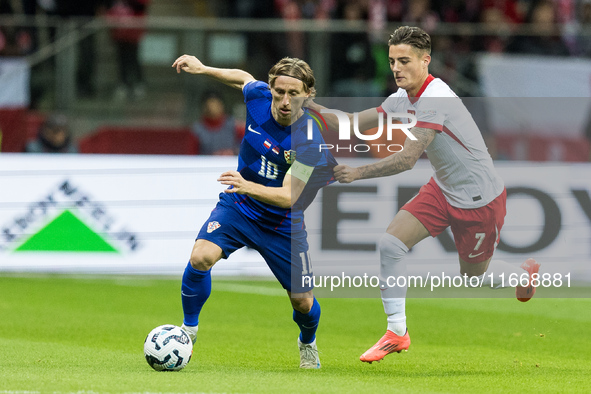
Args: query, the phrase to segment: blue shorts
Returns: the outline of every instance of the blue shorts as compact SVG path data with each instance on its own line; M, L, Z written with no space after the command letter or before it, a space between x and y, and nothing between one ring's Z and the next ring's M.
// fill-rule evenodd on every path
M278 232L246 216L232 202L226 201L222 195L219 201L200 231L197 238L207 240L219 246L222 250L225 259L233 252L245 246L249 247L258 251L281 284L286 290L295 293L307 292L313 288L311 266L308 251L308 245L304 229L293 233Z

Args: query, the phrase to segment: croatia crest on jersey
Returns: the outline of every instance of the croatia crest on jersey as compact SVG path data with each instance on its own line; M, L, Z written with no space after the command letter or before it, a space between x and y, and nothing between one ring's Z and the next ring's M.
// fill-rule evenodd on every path
M288 164L292 164L295 160L296 156L296 151L294 150L284 150L284 156L285 160Z
M220 227L222 226L216 221L211 221L213 222L209 222L207 228L207 233L211 233Z

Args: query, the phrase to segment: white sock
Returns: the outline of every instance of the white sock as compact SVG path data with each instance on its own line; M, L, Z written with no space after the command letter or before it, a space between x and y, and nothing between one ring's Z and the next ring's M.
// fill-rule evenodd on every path
M382 300L387 317L387 329L391 331L400 336L404 335L406 331L405 300L405 298L383 298Z
M510 287L509 282L515 282L515 280L509 280L509 278L516 278L517 282L522 274L527 272L520 267L515 265L513 265L501 260L491 260L487 270L483 275L479 276L479 279L484 281L482 286L491 286L495 289Z
M405 287L389 286L395 284L395 279L400 276L406 276L406 264L402 260L408 251L408 249L404 243L397 238L390 234L386 233L381 238L379 242L380 258L380 282L382 301L384 306L384 310L387 315L388 329L396 334L401 336L406 333L405 298L407 288L405 279L404 281Z

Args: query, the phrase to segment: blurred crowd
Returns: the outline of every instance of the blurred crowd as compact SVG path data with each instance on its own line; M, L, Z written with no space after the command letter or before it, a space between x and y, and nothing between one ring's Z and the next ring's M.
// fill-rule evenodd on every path
M29 16L44 15L61 18L67 20L76 18L77 23L82 23L96 17L104 17L111 20L124 21L144 17L147 13L147 8L150 0L0 0L0 16L13 15L25 15ZM145 93L144 79L139 62L138 49L144 30L138 27L120 29L115 28L111 30L111 36L116 48L120 84L115 93L115 98L123 99L129 96L142 97ZM29 55L39 48L39 32L31 26L4 26L0 25L0 56L10 56ZM78 43L78 63L76 79L79 97L92 97L95 93L95 87L92 82L96 67L96 43L93 36L88 36ZM57 32L55 28L50 28L48 37L50 42L56 41Z
M174 0L187 8L183 16L228 18L281 19L289 23L305 20L342 21L341 26L353 26L354 30L347 32L310 34L294 31L283 34L270 34L266 32L251 32L247 34L247 59L258 59L245 66L253 75L262 78L277 59L288 56L310 59L311 49L319 38L326 39L330 62L326 96L340 96L384 97L397 89L387 62L388 23L401 23L419 26L432 35L433 45L431 72L446 81L461 97L480 96L475 57L480 53L502 53L562 56L591 57L591 0L202 0ZM0 0L0 15L50 15L81 23L99 17L118 22L137 20L147 15L152 4L165 5L167 0ZM138 53L139 44L145 32L140 23L131 23L127 28L110 28L110 35L115 48L119 80L113 92L114 100L141 99L146 93L146 86ZM194 134L204 141L203 149L216 153L235 153L239 141L240 127L226 112L221 98L206 93L202 107L196 110L200 118L192 127ZM31 26L0 25L0 56L31 55L39 46L38 32ZM93 97L97 51L95 38L91 35L78 42L77 81L77 97ZM472 30L467 34L445 31L445 27L457 23L478 24L465 27ZM49 30L49 41L55 40L56 30ZM222 147L220 141L230 142Z
M331 35L331 90L329 94L343 96L357 95L380 96L396 89L387 65L383 60L387 56L385 45L387 34L384 30L388 23L405 23L419 26L432 35L433 41L434 73L448 82L462 96L479 95L475 89L466 88L466 83L456 83L458 78L476 85L477 80L473 57L481 52L527 54L561 56L591 56L591 35L584 32L591 27L591 0L232 0L224 1L208 0L210 14L217 17L256 18L281 18L287 21L310 20L343 20L353 25L361 23L368 28L366 33L340 33ZM249 53L274 59L283 56L307 57L311 38L295 31L283 37L275 37L275 42L253 39L249 40ZM479 34L455 35L440 35L434 34L441 25L453 23L480 23ZM519 34L524 27L529 31Z
M589 39L575 39L576 33L591 25L591 0L230 0L221 2L214 0L209 0L212 12L218 17L261 18L282 18L286 20L314 19L319 20L333 19L358 20L367 22L370 30L379 31L389 22L400 22L419 26L429 33L433 33L440 23L481 23L492 33L483 40L482 35L453 38L458 49L477 51L502 52L518 52L557 55L591 55L589 51ZM532 36L515 36L514 33L521 24L531 24Z
M578 32L591 25L591 0L224 0L192 0L199 6L190 11L185 15L237 18L279 18L292 21L305 19L363 21L369 25L370 39L380 39L371 35L372 31L379 31L389 22L399 22L418 25L431 34L442 23L481 23L492 31L490 36L453 37L454 44L457 49L475 51L539 53L557 55L591 55L591 40L587 38L576 39ZM107 14L116 17L145 15L149 0L0 0L0 14L51 15L67 18L72 16L91 17ZM0 55L13 54L27 54L35 48L36 38L29 29L0 27ZM533 36L515 36L511 34L523 23L532 25ZM301 56L305 45L301 41L291 40L292 51ZM555 31L555 23L563 27ZM444 48L448 43L437 44Z
M330 91L324 93L342 96L381 96L395 89L386 59L387 23L406 23L420 26L433 36L433 72L450 84L463 96L479 95L473 88L477 83L474 67L474 55L481 52L506 53L521 53L558 56L591 56L591 34L585 33L591 26L591 0L224 0L185 0L190 9L184 14L205 17L240 18L276 18L291 22L302 20L341 20L358 28L363 26L363 32L336 33L325 35L330 42ZM0 14L50 15L64 18L79 17L105 17L119 22L146 16L150 0L0 0ZM252 66L254 75L264 75L267 65L286 55L308 59L315 36L295 31L286 34L248 33L248 57L263 59ZM114 94L115 99L140 98L145 94L145 82L138 58L138 47L144 31L137 28L112 29L111 33L116 49L120 83ZM0 26L0 56L25 55L35 51L38 41L37 32L29 27L18 28ZM95 89L92 76L96 67L96 50L93 37L80 41L77 78L78 96L93 96ZM479 23L479 32L464 35L436 34L441 24ZM519 33L524 25L529 29L524 35ZM151 0L164 5L166 0ZM466 81L468 85L457 82L457 78Z

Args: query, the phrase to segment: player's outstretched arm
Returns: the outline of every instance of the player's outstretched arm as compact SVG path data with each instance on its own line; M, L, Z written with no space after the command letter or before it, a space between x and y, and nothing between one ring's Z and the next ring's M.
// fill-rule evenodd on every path
M357 119L358 130L362 133L367 130L378 127L379 123L379 116L377 108L370 108L358 113L358 121ZM326 122L328 127L330 130L339 131L339 119L337 115L333 113L321 112L324 110L332 110L319 104L310 99L305 102L305 106L315 111L320 113ZM350 128L349 133L353 135L354 119L354 113L348 113L340 110L348 119Z
M268 204L278 206L282 208L291 208L301 194L307 182L302 180L297 177L290 174L286 174L281 187L269 187L253 182L248 181L243 178L239 172L235 171L228 171L221 174L218 180L222 184L234 187L231 189L227 189L223 192L232 193L245 194L255 199Z
M334 168L335 178L341 183L349 183L357 180L388 176L397 174L412 169L424 151L436 135L436 131L431 129L415 127L410 130L417 139L416 142L407 138L403 149L400 153L395 153L375 163L355 168L344 165L339 165Z
M185 54L176 59L172 66L179 73L182 71L192 74L199 75L206 75L234 88L242 90L245 85L255 79L252 75L245 71L240 69L227 69L211 67L204 65L199 59L194 56L188 55Z

